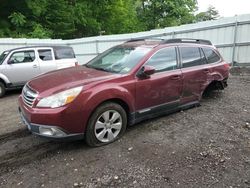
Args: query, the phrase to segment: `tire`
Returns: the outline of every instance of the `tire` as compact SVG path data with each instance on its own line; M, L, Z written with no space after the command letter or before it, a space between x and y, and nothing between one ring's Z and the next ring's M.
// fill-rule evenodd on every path
M85 137L85 140L88 145L94 147L102 146L113 142L119 139L124 133L126 129L127 123L127 115L125 111L119 104L110 102L108 102L99 106L94 112L89 119Z
M0 83L0 98L4 96L6 91L5 85L1 82Z

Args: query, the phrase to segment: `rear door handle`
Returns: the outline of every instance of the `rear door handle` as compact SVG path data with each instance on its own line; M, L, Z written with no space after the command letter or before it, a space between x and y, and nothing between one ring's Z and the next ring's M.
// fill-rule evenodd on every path
M37 68L38 67L35 63L35 65L33 65L33 68Z
M172 80L179 80L181 78L180 75L174 75L169 78Z

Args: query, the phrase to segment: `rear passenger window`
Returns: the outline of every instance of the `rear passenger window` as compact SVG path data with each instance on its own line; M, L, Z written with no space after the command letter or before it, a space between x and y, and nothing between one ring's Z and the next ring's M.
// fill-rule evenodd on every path
M218 54L214 52L215 51L209 48L203 48L203 50L205 54L205 55L207 58L208 63L214 63L219 61L220 59L219 55Z
M195 66L205 64L206 62L204 55L202 54L200 49L197 47L180 47L180 50L182 62L182 66L183 68Z
M52 60L52 51L49 49L45 49L43 50L38 50L39 56L39 58L43 61L47 61Z
M75 55L73 49L69 48L59 48L55 49L55 59L70 59L75 58Z
M146 64L154 67L156 71L156 72L160 72L165 71L172 70L176 69L177 64L176 55L176 51L175 47L169 47L160 50L150 58Z

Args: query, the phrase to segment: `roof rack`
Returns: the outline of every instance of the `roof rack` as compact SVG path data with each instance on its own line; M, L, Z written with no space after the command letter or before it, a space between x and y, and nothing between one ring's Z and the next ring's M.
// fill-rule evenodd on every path
M126 41L126 43L129 42L145 41L148 40L157 40L164 41L164 39L155 37L146 37L142 38L131 38L130 40Z
M146 39L144 38L135 38L133 40L133 38L125 42L131 42L144 41Z
M171 43L195 43L199 44L212 45L211 41L207 40L200 39L196 39L182 38L176 38L174 39L169 39L162 41L162 44Z

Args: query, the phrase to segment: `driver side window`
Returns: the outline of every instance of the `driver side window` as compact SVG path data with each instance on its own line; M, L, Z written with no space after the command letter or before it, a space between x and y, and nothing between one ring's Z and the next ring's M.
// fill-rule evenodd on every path
M26 63L33 62L35 59L35 52L33 51L23 51L19 52L14 52L11 56L9 60L10 61L14 64L22 63Z
M146 64L147 65L153 66L155 68L156 72L160 72L172 70L175 70L177 66L177 62L176 49L175 47L166 47L168 48L161 49L157 52L150 58Z

